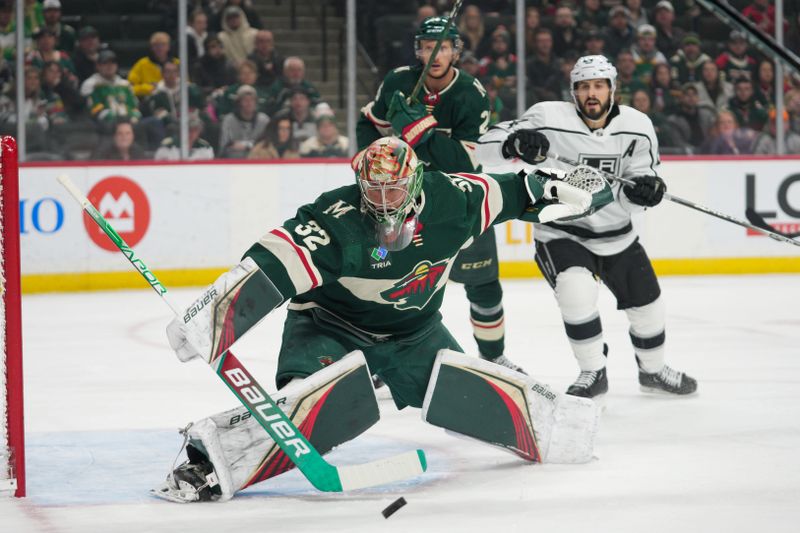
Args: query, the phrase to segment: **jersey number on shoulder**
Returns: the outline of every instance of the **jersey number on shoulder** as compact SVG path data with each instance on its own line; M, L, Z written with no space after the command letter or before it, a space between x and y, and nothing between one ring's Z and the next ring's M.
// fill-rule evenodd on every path
M490 118L490 113L487 109L481 113L482 122L479 128L479 133L482 134L486 133L488 130L488 125Z
M463 178L457 176L451 175L447 175L447 176L451 182L451 184L463 191L469 193L473 191L473 187L471 182Z
M320 246L324 246L330 243L330 238L326 231L319 226L314 220L309 220L306 225L301 224L295 227L294 232L304 238L302 240L309 251L315 251L318 245Z

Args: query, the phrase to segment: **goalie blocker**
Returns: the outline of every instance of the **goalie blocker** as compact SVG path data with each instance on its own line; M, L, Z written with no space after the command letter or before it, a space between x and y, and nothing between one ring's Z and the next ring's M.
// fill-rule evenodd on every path
M598 428L599 412L597 405L590 400L558 393L533 378L491 362L450 350L441 350L436 358L422 410L422 418L429 423L513 452L526 461L556 463L583 463L592 459L594 438ZM236 408L190 424L185 431L188 460L168 475L164 483L152 491L155 496L175 502L226 501L239 491L289 470L295 466L244 409ZM361 351L352 353L303 380L294 381L283 389L284 397L276 401L314 446L323 453L358 436L378 421L379 411L366 361Z

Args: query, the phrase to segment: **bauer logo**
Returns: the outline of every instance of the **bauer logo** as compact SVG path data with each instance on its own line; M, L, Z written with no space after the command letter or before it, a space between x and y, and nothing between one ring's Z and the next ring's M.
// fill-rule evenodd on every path
M101 180L92 187L88 194L88 198L97 208L100 213L126 242L131 248L141 241L149 226L150 216L150 208L148 198L140 186L131 179L121 176L111 176ZM118 251L116 245L110 241L106 234L86 215L84 215L84 224L91 239L102 249L114 252Z

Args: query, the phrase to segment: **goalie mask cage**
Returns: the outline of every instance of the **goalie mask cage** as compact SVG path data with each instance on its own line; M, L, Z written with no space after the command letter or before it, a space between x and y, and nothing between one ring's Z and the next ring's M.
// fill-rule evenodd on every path
M19 205L17 147L15 138L3 135L0 139L0 284L0 332L2 352L0 356L0 450L0 495L12 494L19 497L25 496L25 469L24 446L21 316L19 224Z

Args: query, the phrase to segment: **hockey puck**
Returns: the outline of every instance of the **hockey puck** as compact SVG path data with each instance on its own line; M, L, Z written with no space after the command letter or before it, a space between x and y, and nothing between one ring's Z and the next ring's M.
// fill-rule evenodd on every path
M406 501L402 496L392 503L385 508L382 512L383 516L388 519L395 512L402 507L406 505Z

